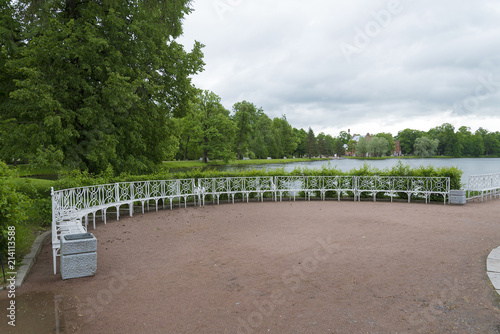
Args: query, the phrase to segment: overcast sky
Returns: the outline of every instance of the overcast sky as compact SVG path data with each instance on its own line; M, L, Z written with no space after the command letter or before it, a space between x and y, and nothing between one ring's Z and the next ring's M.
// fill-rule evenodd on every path
M192 78L196 87L212 91L221 97L223 105L230 110L235 102L246 100L262 108L270 118L285 114L292 127L308 129L336 136L343 130L351 129L351 133L368 133L390 132L394 135L406 128L426 130L446 122L453 124L457 130L461 125L470 126L473 132L480 126L490 131L500 131L500 0L455 1L449 0L345 0L193 0L194 11L184 20L184 34L180 40L189 51L195 39L204 44L205 70Z

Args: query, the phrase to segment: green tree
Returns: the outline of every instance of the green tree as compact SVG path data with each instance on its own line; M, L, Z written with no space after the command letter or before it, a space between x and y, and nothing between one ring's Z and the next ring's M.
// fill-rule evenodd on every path
M368 152L368 143L366 137L360 137L360 138L356 146L357 155L361 157L366 157L366 155Z
M462 143L459 142L454 130L454 126L448 123L445 123L428 131L428 135L435 139L439 139L439 144L437 150L437 154L442 155L460 157L462 154L462 150L463 148Z
M276 141L278 154L274 157L292 156L295 151L297 147L297 140L294 135L293 128L288 122L285 115L280 118L274 118L272 122L273 127L273 131Z
M277 151L277 147L273 131L272 124L272 120L265 114L261 111L258 111L257 115L257 119L254 130L252 133L252 137L250 145L251 156L253 154L255 157L263 159L270 156L274 157Z
M322 132L320 132L316 137L317 148L319 155L325 155L329 154L327 152L328 150L326 140L326 135Z
M473 146L472 139L472 135L469 127L463 126L458 129L458 130L455 135L458 143L462 146L462 152L461 152L463 156L472 156L473 154L474 147Z
M180 126L179 147L177 158L185 160L190 160L194 159L199 156L200 152L197 145L193 145L192 138L199 138L202 134L202 128L201 117L198 106L194 102L190 102L190 105L185 116L178 121Z
M333 137L332 136L328 134L325 138L326 144L326 155L329 156L333 156L334 154L334 145L335 141Z
M198 97L196 112L200 120L201 129L199 137L193 140L201 148L203 161L207 163L209 159L221 159L226 162L234 158L235 155L232 149L234 137L237 130L236 126L229 116L229 111L224 108L220 102L220 97L214 93L209 91L205 91Z
M316 155L318 152L318 145L317 140L312 129L312 128L309 127L307 134L307 154L309 159Z
M347 150L349 153L350 151L353 157L356 153L357 141L351 139L351 140L348 141L347 146Z
M383 132L375 135L375 137L378 137L386 139L387 142L389 147L388 151L386 154L388 155L396 149L395 142L394 138L391 133L383 133Z
M470 155L475 156L473 157L478 157L484 154L485 150L485 147L484 142L482 136L478 134L475 134L470 136Z
M244 154L246 153L249 147L251 139L251 134L254 132L255 124L257 117L257 113L262 110L257 108L254 104L246 101L238 102L233 106L234 115L232 117L232 118L238 128L236 138L236 145L237 159L242 159Z
M370 154L375 157L380 157L388 154L390 149L390 145L386 138L382 137L376 137L374 136L367 144L367 149Z
M352 136L348 133L344 131L342 131L338 134L340 135L337 137L343 145L347 145L352 138Z
M436 153L439 143L440 142L436 139L432 139L426 136L422 136L424 137L417 138L417 140L415 140L414 149L415 154L419 156L424 157L434 156Z
M295 138L297 138L297 146L296 150L294 154L299 157L303 157L307 155L308 150L307 149L307 132L303 129L297 130L299 129L294 128L293 130Z
M14 87L7 97L0 100L0 134L14 128L19 139L3 138L12 148L1 153L3 158L15 159L14 151L31 160L55 162L95 172L103 171L111 166L117 171L141 172L150 170L162 161L173 157L178 148L178 133L171 117L183 115L194 93L190 76L202 70L202 45L196 42L192 51L187 53L176 40L182 33L182 20L190 11L189 0L169 1L79 1L59 0L33 1L21 0L12 4L16 7L14 17L22 28L19 38L24 43L6 59L4 67L8 74L1 77L2 85ZM14 86L13 78L18 78Z
M496 156L500 155L500 135L497 131L497 133L489 133L485 135L483 141L484 139L485 154L487 155L491 155Z
M398 134L396 138L400 141L400 147L403 155L412 155L414 152L414 146L415 140L423 135L423 131L415 130L408 128L398 132Z
M335 154L339 157L345 155L345 151L343 142L338 138L334 138L334 145L333 143L334 149L334 154Z

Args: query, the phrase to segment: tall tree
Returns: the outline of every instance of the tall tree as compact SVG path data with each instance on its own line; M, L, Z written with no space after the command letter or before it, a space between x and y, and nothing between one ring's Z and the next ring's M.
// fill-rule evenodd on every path
M257 111L257 119L254 130L252 133L252 137L250 145L250 150L254 157L261 158L261 159L266 158L270 156L275 157L277 151L277 147L275 139L273 132L272 121L268 116L261 111Z
M312 128L309 127L307 135L307 154L309 159L316 155L318 151L318 145L317 140L312 129Z
M428 157L433 156L436 154L438 147L439 143L438 139L432 139L426 136L423 136L419 138L418 137L416 141L415 139L414 147L414 151L416 155L423 157Z
M273 131L276 139L276 143L278 148L278 153L276 157L292 156L296 149L298 144L293 132L293 128L288 122L285 115L280 118L274 118L272 122L273 126Z
M496 132L497 133L489 133L484 136L484 140L485 154L487 155L491 155L496 156L500 155L500 133Z
M382 137L378 137L374 136L367 144L367 149L370 154L375 157L378 157L383 156L388 154L390 149L390 145L386 138Z
M236 138L236 145L237 159L242 159L244 155L248 149L251 139L251 135L254 130L257 117L257 113L262 110L257 108L254 104L246 101L238 102L233 106L234 115L232 117L232 118L238 128Z
M193 145L194 140L202 135L202 119L199 104L195 103L196 99L189 103L189 107L185 115L179 121L180 130L179 143L179 151L176 157L184 160L195 159L200 153L198 147L200 146Z
M299 157L303 157L306 156L307 152L307 132L303 129L297 130L299 129L294 128L293 131L298 143L296 150L294 154Z
M458 157L462 155L462 144L457 140L457 136L455 135L454 126L448 123L445 123L440 126L430 129L428 133L432 138L440 140L438 146L437 153L441 155L452 156Z
M199 115L201 128L200 137L194 140L202 148L203 160L206 164L209 159L221 159L226 162L234 158L234 154L232 150L233 141L237 128L233 121L229 117L229 111L224 108L220 102L220 97L214 93L209 91L205 91L198 97L197 114Z
M349 141L353 138L352 137L348 132L342 131L339 133L338 140L340 140L341 141L343 145L348 145Z
M407 128L401 131L399 131L397 136L396 137L400 142L400 147L403 155L412 155L414 152L414 146L415 140L423 135L423 131L415 130Z
M394 151L395 151L395 147L396 149L394 138L391 133L383 133L383 132L375 135L375 137L385 138L388 144L389 148L387 154L389 154Z
M334 138L330 135L329 134L325 136L325 142L326 150L325 155L329 156L333 156L334 154Z
M327 149L326 135L322 132L321 132L317 135L316 140L317 146L319 155L327 155L328 147Z
M9 143L34 160L58 159L64 164L96 172L111 166L117 171L147 171L160 162L173 156L178 147L178 134L171 120L173 116L182 116L185 112L188 100L195 94L189 76L202 70L202 45L196 42L192 51L188 53L176 40L182 33L182 19L191 11L189 0L166 1L84 1L58 0L36 1L20 0L14 3L16 18L22 27L20 39L25 43L5 64L10 76L19 78L7 101L1 100L0 124L5 128L16 128L20 140ZM30 145L25 147L26 138L29 138Z
M357 155L361 157L365 157L368 152L368 146L369 142L367 141L366 137L360 137L360 138L356 146L356 151Z
M339 157L345 154L345 152L344 143L338 138L334 138L334 154L335 154Z

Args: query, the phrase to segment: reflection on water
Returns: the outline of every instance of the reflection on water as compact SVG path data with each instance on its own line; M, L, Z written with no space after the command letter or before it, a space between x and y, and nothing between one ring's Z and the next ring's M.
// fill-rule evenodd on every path
M261 169L272 170L278 168L283 168L287 171L291 171L297 168L301 168L318 169L324 166L337 169L344 172L360 168L365 164L381 170L394 167L401 161L404 165L408 165L413 168L432 165L436 168L443 167L456 167L463 171L462 179L462 183L467 183L468 176L472 175L494 173L500 173L500 158L462 158L458 159L452 158L441 158L425 159L396 159L374 160L340 159L322 161L300 162L295 162L284 164L271 164L253 165L231 166L223 166L216 169L221 170L232 170Z
M67 333L77 333L79 328L75 322L77 318L77 312L75 299L51 292L32 292L21 295L16 295L15 299L16 311L15 327L8 325L5 314L7 308L11 299L4 298L0 298L0 307L2 310L2 321L0 321L0 333L10 333L14 334L19 333L23 334L54 333L60 334Z

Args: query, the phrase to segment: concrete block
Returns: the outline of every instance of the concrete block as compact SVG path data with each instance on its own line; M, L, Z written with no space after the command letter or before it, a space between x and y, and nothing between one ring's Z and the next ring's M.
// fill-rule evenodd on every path
M500 290L500 273L495 273L487 272L488 276L490 279L492 284L496 290Z
M79 254L80 253L95 252L97 249L97 239L90 233L82 233L80 234L75 234L65 235L61 240L61 255Z
M464 190L450 190L449 198L450 202L450 204L456 204L461 205L466 204L466 191Z
M487 258L487 271L489 272L493 272L500 273L500 259Z
M91 276L95 275L97 268L97 252L91 252L89 253L76 254L66 255L61 255L61 271L62 279L67 279L83 277Z
M497 248L492 250L489 255L488 258L489 259L496 259L500 260L500 247Z

